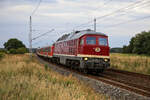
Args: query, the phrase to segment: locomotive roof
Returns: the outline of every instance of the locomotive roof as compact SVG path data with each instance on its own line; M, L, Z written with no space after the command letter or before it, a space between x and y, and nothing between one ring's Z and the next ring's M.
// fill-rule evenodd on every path
M99 35L108 36L105 34L100 32L96 32L91 30L83 30L85 31L81 31L71 32L73 33L63 35L62 37L57 40L57 42L68 41L66 40L71 40L79 38L84 35L91 34L92 34L96 35L94 34Z

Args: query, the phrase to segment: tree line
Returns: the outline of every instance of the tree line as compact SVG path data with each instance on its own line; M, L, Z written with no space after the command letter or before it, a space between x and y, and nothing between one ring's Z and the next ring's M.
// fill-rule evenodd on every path
M137 34L133 37L131 39L129 43L129 45L124 45L123 47L123 51L121 52L126 53L130 53L139 54L143 54L150 55L150 31L147 32L145 31L142 32Z

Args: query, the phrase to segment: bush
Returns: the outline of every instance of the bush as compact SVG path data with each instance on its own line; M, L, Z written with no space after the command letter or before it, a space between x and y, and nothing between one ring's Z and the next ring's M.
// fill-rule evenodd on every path
M6 53L8 52L4 49L0 49L0 53L3 52L1 53Z
M4 57L4 53L2 52L0 52L0 60Z
M22 47L23 48L18 48L17 50L17 54L23 54L28 52L26 48Z
M11 54L23 54L28 52L28 50L26 48L22 47L23 48L14 49L10 49L9 52Z
M15 49L10 49L9 52L11 54L17 54L17 50Z
M45 67L45 70L48 70L48 65L46 63L44 67Z

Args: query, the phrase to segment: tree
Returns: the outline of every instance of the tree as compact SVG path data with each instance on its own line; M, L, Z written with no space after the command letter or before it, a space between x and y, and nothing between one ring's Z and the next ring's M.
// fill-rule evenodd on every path
M150 31L148 32L144 31L140 33L139 33L134 37L132 37L130 42L128 46L124 46L123 48L123 52L126 53L130 53L141 54L145 54L150 55Z
M17 39L13 38L14 39L10 39L5 43L4 44L5 49L6 49L10 52L8 53L15 54L23 54L28 52L27 48L25 46L22 42L23 41L21 41Z
M131 53L129 49L129 46L124 45L123 48L122 52L125 53Z
M133 53L134 44L136 39L134 38L136 37L132 37L130 41L129 46L126 47L126 48L127 51L125 52L129 53Z
M111 48L110 51L112 53L122 53L123 52L123 48L115 47L117 48Z
M15 38L11 38L13 39L10 39L6 42L4 44L5 49L10 50L10 49L14 49L23 48L21 47L26 48L24 44L22 43L23 42Z

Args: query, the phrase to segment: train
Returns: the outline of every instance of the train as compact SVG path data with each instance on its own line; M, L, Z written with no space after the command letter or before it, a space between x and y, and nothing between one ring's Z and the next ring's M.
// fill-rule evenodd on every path
M100 32L96 32L92 30L83 30L81 31L76 31L69 34L66 34L59 38L53 45L45 47L39 48L38 48L36 52L38 56L46 58L50 61L64 65L73 69L77 69L85 73L90 72L95 72L97 73L102 72L110 67L110 59L109 52L110 50L108 40L108 36L105 34Z

